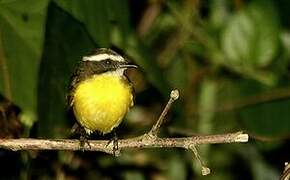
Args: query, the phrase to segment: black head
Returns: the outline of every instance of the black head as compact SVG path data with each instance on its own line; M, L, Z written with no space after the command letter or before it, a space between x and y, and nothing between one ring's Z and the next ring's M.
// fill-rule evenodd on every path
M133 64L130 64L128 60L119 54L114 51L110 49L105 48L101 48L93 51L93 53L87 56L85 56L82 58L82 62L86 64L90 65L93 70L97 72L94 73L101 73L111 71L115 71L120 69L133 68L137 68L137 66Z

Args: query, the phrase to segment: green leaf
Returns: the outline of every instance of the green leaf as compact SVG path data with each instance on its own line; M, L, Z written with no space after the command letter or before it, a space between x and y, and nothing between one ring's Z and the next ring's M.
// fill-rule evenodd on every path
M70 16L59 8L54 3L49 8L47 21L46 39L43 57L40 67L38 93L38 115L39 119L38 126L38 135L42 137L65 137L70 133L70 129L75 122L73 118L68 119L67 117L66 110L68 109L65 97L66 97L71 73L83 55L88 53L93 47L93 43L88 34L80 23L76 21Z
M128 34L129 28L129 16L128 3L127 1L109 0L106 1L104 0L93 1L89 0L77 1L55 0L57 4L75 18L81 22L85 25L89 33L98 45L104 47L110 47L111 33L113 27L117 26L125 37Z
M244 126L252 133L256 135L262 136L273 137L273 136L277 137L282 136L282 137L290 134L290 123L289 119L290 103L290 99L279 99L281 100L272 101L261 103L243 108L240 112L240 116ZM260 84L255 83L251 81L245 81L245 83L241 83L240 90L244 97L250 96L254 96L262 92L271 91L270 89ZM280 93L278 91L274 93Z
M241 118L248 130L253 133L257 135L270 137L273 136L282 136L289 135L290 133L289 113L290 109L290 100L278 100L280 101L269 102L254 106L245 108L241 112Z
M49 0L23 0L21 1L0 1L0 40L2 45L1 49L4 51L4 56L2 59L3 63L7 66L7 69L0 73L0 92L6 95L11 94L11 100L19 106L22 110L22 120L26 125L31 126L36 119L36 104L37 92L36 94L39 62L42 50L44 35L44 30L46 17L46 13ZM10 92L3 92L6 87L1 83L5 81L5 86L9 85ZM2 78L7 77L6 80Z
M253 69L263 67L269 65L277 53L279 33L278 21L276 11L273 7L273 4L268 1L253 1L250 5L232 17L232 18L226 27L222 35L222 47L225 54L227 58L226 63L237 68L242 69Z

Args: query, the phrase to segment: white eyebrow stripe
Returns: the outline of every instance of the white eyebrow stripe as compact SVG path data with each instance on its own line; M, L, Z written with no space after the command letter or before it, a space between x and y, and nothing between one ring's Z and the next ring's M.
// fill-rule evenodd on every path
M99 55L85 56L81 59L84 61L100 61L104 60L109 59L116 61L120 61L121 62L125 61L123 57L119 55L115 55L103 54L97 54Z

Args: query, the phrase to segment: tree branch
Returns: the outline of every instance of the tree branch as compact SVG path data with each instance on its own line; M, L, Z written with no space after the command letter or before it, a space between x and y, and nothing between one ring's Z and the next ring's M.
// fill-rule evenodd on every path
M114 154L119 155L121 150L132 148L136 149L139 148L182 148L193 152L202 166L202 174L205 175L210 173L210 169L204 166L198 153L196 147L197 145L206 144L231 143L248 142L248 134L245 134L242 132L214 135L198 136L185 137L177 138L161 138L157 136L165 117L172 105L174 101L178 99L179 94L178 90L173 90L171 93L170 98L166 106L157 121L149 132L141 136L127 139L122 139L118 140L118 150L114 152L113 149L114 144L107 140L89 140L81 149L87 151L97 151L104 152L110 154ZM6 149L14 151L27 150L64 150L75 151L80 150L80 142L78 139L41 139L22 138L18 139L0 139L0 148Z
M179 91L177 90L172 90L170 96L170 98L167 104L159 117L157 121L153 126L151 130L149 131L148 135L155 137L157 137L158 133L160 130L160 128L164 121L165 117L170 109L172 105L179 97Z
M237 132L235 133L224 134L216 135L202 136L198 136L179 138L152 138L146 134L142 136L133 138L126 139L122 139L118 140L118 145L119 151L124 149L135 148L174 148L172 147L188 149L193 145L226 143L248 142L248 135L241 132ZM18 139L0 139L0 148L6 149L14 151L25 150L66 150L75 151L80 150L80 145L78 139L41 139L23 138ZM84 145L84 150L89 151L99 151L111 154L113 154L113 150L112 145L108 140L88 140L90 146L87 144Z

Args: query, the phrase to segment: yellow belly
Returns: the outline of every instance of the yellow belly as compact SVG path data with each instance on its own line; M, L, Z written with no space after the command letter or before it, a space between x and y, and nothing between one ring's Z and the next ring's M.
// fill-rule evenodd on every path
M104 75L97 75L90 79L86 80L78 85L75 91L73 99L73 110L76 117L78 121L85 129L87 133L91 133L93 131L98 131L104 134L110 132L113 128L118 126L128 111L129 107L133 105L133 100L132 91L130 85L122 80L120 76L102 74Z

